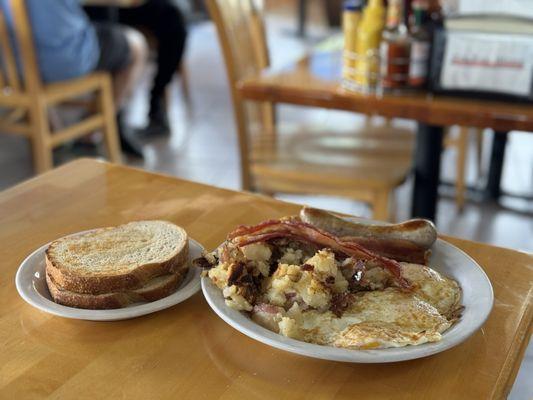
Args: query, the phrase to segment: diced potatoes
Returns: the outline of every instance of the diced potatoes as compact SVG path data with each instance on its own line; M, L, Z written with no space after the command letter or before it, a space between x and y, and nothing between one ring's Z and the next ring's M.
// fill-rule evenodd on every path
M224 289L226 286L228 278L228 271L229 265L226 263L221 263L208 271L208 276L215 285L221 289Z
M234 309L238 310L251 311L253 307L243 296L239 294L237 286L233 285L223 289L223 297L224 295L226 305Z
M282 256L279 260L279 264L299 265L301 262L303 258L303 254L301 250L297 249L287 248Z
M269 262L272 252L269 246L264 244L259 243L256 243L241 247L241 250L246 258L260 274L264 276L268 276L270 272L270 267Z
M270 247L264 244L258 243L254 243L241 247L241 249L246 259L253 261L268 261L272 254Z
M287 337L298 339L300 338L300 331L298 326L295 320L287 317L282 317L281 321L278 323L279 329L279 333Z
M324 250L320 250L312 257L307 260L306 263L313 266L316 273L322 277L333 276L335 277L337 274L337 267L334 254L330 251Z

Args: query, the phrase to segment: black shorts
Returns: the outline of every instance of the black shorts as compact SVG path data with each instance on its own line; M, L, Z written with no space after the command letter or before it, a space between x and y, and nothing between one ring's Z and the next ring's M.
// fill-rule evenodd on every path
M100 49L100 56L95 70L105 71L113 73L122 69L128 65L130 61L130 49L124 30L117 24L101 22L94 23Z

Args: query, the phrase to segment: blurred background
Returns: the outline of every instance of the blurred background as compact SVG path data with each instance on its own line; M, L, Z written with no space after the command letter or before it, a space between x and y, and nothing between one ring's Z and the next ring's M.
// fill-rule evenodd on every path
M366 217L400 222L413 214L414 175L426 173L437 187L436 213L416 214L434 218L441 233L529 252L533 251L533 135L523 127L533 126L533 0L484 1L480 0L431 1L251 0L201 1L189 0L93 0L80 3L76 0L1 0L0 183L2 190L78 157L99 157L152 171L233 190L249 189L284 200ZM257 77L266 68L282 94L295 99L276 104L247 102L237 88L239 80ZM510 398L526 398L533 390L525 375L532 370L530 350ZM430 143L421 143L416 131L436 134ZM267 89L256 91L266 99L277 94ZM305 103L318 94L321 108ZM353 112L345 105L352 101L360 107ZM426 120L443 121L434 126Z
M239 143L225 64L215 28L202 1L174 1L183 14L188 34L182 61L184 73L176 72L166 90L165 106L168 111L169 135L141 132L149 123L150 93L157 68L157 45L152 45L146 66L138 76L124 104L122 118L129 127L140 128L132 136L142 149L145 158L125 156L124 162L133 166L230 189L241 189L241 166L239 160ZM489 129L480 136L474 130L468 133L462 154L454 144L444 148L440 176L441 182L437 216L438 229L442 232L465 238L529 251L533 250L533 189L533 135L514 130L508 135L501 181L502 191L513 195L485 201L474 193L458 208L453 187L459 176L472 188L481 188L486 183L493 135ZM338 77L341 73L342 27L343 2L315 0L289 1L267 0L265 4L265 22L271 66L275 70L291 64L311 51L338 52ZM305 125L338 129L358 129L364 126L367 116L355 113L278 104L276 118L286 126ZM0 135L0 188L4 189L34 175L36 171L32 159L31 141L19 136ZM501 28L495 18L485 19L466 18L462 15L488 14L495 17L503 15L497 6L477 1L448 2L442 4L438 18L452 15L469 30L479 29L480 21L490 20L498 32L518 24L505 18ZM372 217L372 211L365 203L337 196L307 195L291 195L275 193L278 198L368 217ZM91 146L102 141L97 134L90 142L68 141L53 150L54 167L77 157L106 156L101 146ZM394 219L399 220L408 218L413 176L407 175L407 179L394 190ZM98 1L101 5L91 7L92 15L119 23L117 11L129 7L131 2ZM531 35L531 21L522 19L533 8L529 1L514 1L505 3L511 19L513 12L521 17L519 21ZM415 132L416 123L407 119L393 118L393 125ZM461 135L459 126L449 128L451 138ZM458 171L458 158L464 153L464 170ZM404 18L413 25L412 4L410 14ZM502 38L513 37L514 33L501 33ZM68 118L55 112L55 119ZM480 97L492 97L488 93Z

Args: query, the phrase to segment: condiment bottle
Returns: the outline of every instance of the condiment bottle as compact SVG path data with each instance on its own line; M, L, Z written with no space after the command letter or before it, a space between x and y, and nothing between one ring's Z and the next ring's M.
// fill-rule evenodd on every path
M409 77L409 86L419 89L425 87L427 82L431 42L431 37L427 27L427 3L420 1L416 1L412 3L414 19L414 23L411 34L411 47L410 54Z
M350 87L353 83L355 79L356 47L357 29L361 18L362 0L350 0L344 2L343 21L344 46L343 57L343 68L342 72L343 80L343 85L346 87Z
M379 46L384 24L384 13L383 0L369 0L368 4L365 8L357 30L356 46L356 58L355 82L358 90L365 92L374 90L378 81L379 73Z
M401 0L390 0L387 11L387 21L380 48L380 58L381 86L386 91L393 91L407 88L409 71L410 39L407 27L404 20L403 8Z
M438 29L442 29L444 25L444 20L443 11L438 0L429 0L428 21L426 25L430 36L430 55L428 69L428 86L431 91L432 79L430 79L434 67L432 63L435 61L432 56L434 43L435 33Z

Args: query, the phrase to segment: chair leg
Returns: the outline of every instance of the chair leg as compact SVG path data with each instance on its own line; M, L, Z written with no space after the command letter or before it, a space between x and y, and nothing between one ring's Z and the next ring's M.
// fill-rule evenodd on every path
M109 78L103 80L102 88L98 96L98 104L100 112L104 115L104 140L109 159L115 163L122 163L122 159L118 134L114 103L113 99L111 82Z
M53 167L53 159L52 148L49 144L50 130L46 106L40 99L36 99L29 110L29 118L32 129L31 143L33 158L34 168L37 174L45 172Z
M476 143L477 161L477 177L480 178L482 174L482 167L483 145L483 129L478 128L475 132Z
M386 221L390 221L391 216L390 213L390 207L391 189L381 189L383 190L376 191L374 195L374 200L372 205L373 213L372 218L377 220Z
M462 211L464 207L465 197L465 182L466 164L468 145L468 135L469 131L467 127L461 127L457 141L457 153L456 176L456 204L459 211Z

